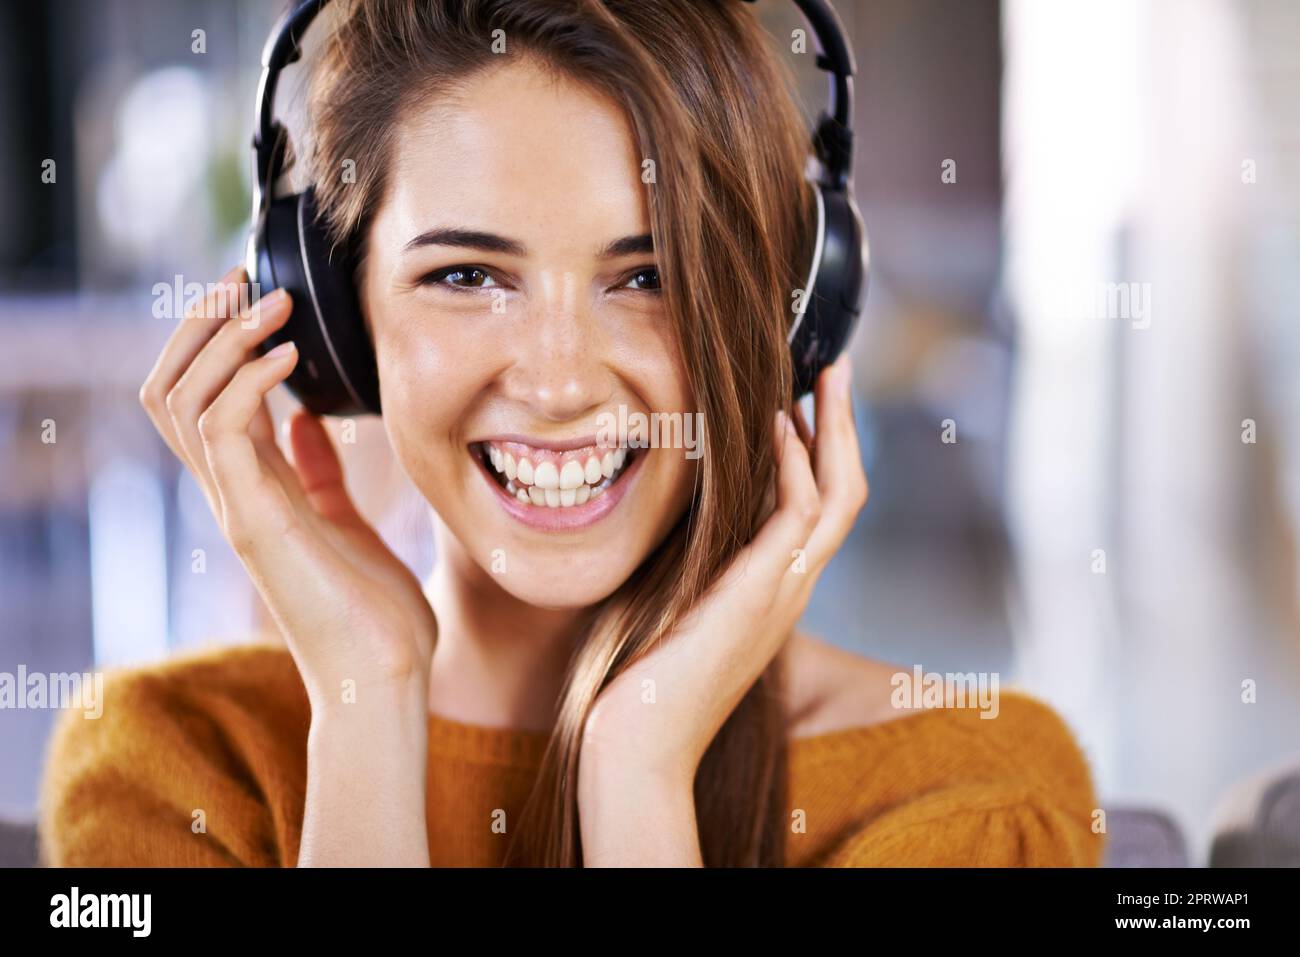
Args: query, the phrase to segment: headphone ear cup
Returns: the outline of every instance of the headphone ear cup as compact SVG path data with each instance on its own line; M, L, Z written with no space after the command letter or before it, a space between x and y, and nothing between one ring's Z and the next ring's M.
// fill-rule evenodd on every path
M856 204L846 191L829 188L816 183L818 204L818 229L808 287L805 291L803 314L796 321L789 338L793 367L794 397L798 399L812 390L818 375L840 355L855 329L866 293L868 274L868 255L865 228Z
M348 251L332 248L317 212L314 190L273 199L253 238L248 272L260 296L282 287L292 296L292 312L286 324L258 347L263 353L281 342L294 340L300 357L286 384L303 405L314 414L350 415L380 412L378 379L373 350L362 316L352 277L354 264Z

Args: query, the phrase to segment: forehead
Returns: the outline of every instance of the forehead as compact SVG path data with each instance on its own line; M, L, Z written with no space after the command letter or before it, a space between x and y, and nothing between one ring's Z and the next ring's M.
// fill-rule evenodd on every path
M387 217L403 242L438 222L487 227L522 240L529 245L555 235L583 236L583 245L606 241L612 236L648 230L641 165L631 125L618 103L597 91L525 59L491 67L459 85L453 94L435 98L408 111L398 129L388 187Z

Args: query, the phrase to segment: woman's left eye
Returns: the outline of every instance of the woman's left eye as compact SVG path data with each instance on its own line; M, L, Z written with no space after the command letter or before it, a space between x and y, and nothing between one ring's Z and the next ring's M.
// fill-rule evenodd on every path
M661 288L657 267L647 267L638 270L629 277L628 281L622 288L631 288L643 291L657 291Z
M441 285L456 289L465 289L488 288L496 285L495 280L483 269L472 266L455 266L435 271L425 276L421 281L421 285Z

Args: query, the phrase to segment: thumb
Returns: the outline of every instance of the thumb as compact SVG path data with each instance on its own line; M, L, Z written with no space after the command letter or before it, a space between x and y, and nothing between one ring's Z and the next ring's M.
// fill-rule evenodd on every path
M346 489L342 466L336 450L321 420L302 408L296 410L286 424L292 462L304 494L315 511L327 520L343 523L363 523Z

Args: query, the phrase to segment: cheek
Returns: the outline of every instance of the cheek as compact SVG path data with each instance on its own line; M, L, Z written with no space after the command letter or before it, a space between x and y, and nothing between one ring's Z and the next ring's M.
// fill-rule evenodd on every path
M391 404L405 416L421 409L418 419L425 421L438 416L443 410L438 403L427 403L430 394L439 382L454 387L454 376L465 367L439 337L417 335L412 324L391 319L385 323L376 341L376 353L383 404L386 410Z
M395 452L406 471L426 495L444 486L455 468L463 414L482 382L473 354L449 347L446 337L422 333L414 325L388 316L377 335L375 345L384 414L383 419Z
M605 325L615 362L638 391L650 411L668 411L684 409L690 398L686 380L686 371L667 317L657 312L617 318Z

